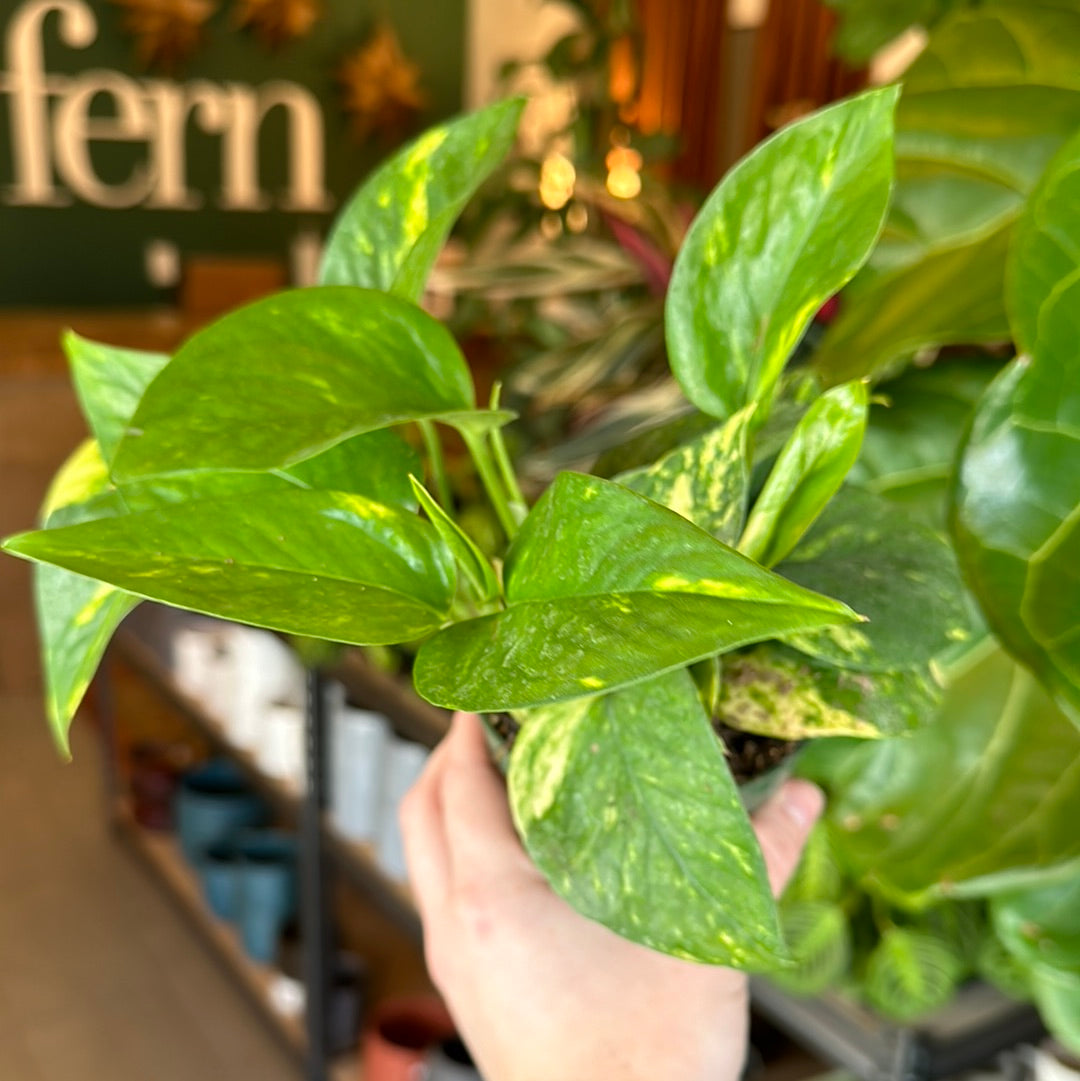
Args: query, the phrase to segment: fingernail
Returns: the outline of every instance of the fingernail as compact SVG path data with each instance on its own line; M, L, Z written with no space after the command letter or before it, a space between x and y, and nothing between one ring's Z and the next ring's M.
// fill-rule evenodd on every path
M782 808L801 828L808 829L821 815L825 802L824 794L817 786L805 780L794 780L786 783L782 791Z

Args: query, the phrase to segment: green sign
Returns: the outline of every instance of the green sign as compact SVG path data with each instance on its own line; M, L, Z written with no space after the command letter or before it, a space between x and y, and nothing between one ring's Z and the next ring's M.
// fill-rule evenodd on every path
M193 21L154 22L152 0L5 0L0 20L0 305L132 304L172 299L168 265L203 255L270 256L295 266L317 246L339 204L396 139L460 109L464 42L464 0L394 0L391 25L375 18L387 6L372 0L274 0L257 6L246 0L205 0L187 6ZM276 25L249 19L256 8L279 18ZM280 42L273 47L265 40L275 25Z

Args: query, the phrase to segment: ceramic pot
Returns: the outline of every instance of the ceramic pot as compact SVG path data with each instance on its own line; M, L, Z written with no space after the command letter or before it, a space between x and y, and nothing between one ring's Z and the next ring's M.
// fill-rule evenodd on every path
M297 844L295 836L278 831L266 830L236 834L235 840L239 861L238 911L237 917L245 950L253 960L266 964L274 962L282 929L295 913L297 905Z
M389 1000L377 1011L363 1039L362 1068L361 1075L364 1081L426 1081L428 1066L435 1048L454 1035L453 1021L441 1000L434 996L417 996Z
M267 706L264 712L261 726L262 730L255 751L256 760L261 770L269 776L285 782L296 791L303 792L305 788L305 715L302 706L284 703L276 703Z
M384 784L391 733L388 721L379 713L345 707L331 713L330 752L330 805L331 817L338 831L349 840L363 842L375 841L379 832L379 817L382 809Z
M240 905L240 861L237 846L231 838L211 844L204 852L199 865L205 899L209 908L220 919L231 921L237 918Z
M196 863L210 846L225 839L238 828L259 826L268 821L268 809L262 800L249 789L237 767L227 760L217 758L181 777L176 796L175 813L178 836L182 851L189 861Z

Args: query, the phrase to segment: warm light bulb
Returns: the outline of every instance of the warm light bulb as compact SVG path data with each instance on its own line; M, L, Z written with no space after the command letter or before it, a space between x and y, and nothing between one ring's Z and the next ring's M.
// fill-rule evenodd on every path
M576 171L571 161L559 152L551 152L544 160L541 168L539 191L541 202L551 210L559 210L572 198L576 179Z
M568 207L565 215L566 225L569 231L576 234L582 233L587 229L589 217L586 206L578 201Z
M637 170L626 164L618 164L609 171L606 182L607 189L612 196L622 199L633 199L639 194L642 188L641 176Z

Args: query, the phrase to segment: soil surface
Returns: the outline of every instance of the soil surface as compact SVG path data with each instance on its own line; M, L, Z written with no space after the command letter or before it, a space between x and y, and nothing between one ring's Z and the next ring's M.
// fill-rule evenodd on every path
M801 743L752 734L731 728L715 720L712 727L724 745L729 767L736 782L741 784L752 780L782 763L800 747ZM505 745L507 754L512 748L520 726L508 713L494 714L485 718Z

